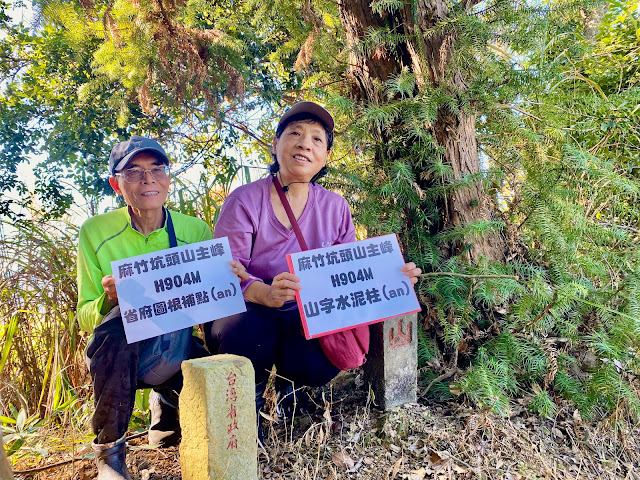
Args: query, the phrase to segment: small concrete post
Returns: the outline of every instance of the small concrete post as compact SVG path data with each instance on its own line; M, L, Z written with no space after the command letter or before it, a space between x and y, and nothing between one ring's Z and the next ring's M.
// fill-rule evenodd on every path
M180 395L180 421L182 429L182 439L180 448L182 479L187 480L257 480L258 467L257 462L257 431L255 397L255 374L252 364L247 358L234 355L222 354L213 356L186 361L182 363L184 385Z
M375 395L375 401L381 408L386 409L417 401L417 313L393 318L371 325L370 330L371 336L369 353L367 357L367 361L364 365L365 380L370 383Z

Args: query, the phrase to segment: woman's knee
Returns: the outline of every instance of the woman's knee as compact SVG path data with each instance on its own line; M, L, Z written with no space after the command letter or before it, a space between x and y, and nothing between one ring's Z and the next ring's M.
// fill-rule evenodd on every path
M246 312L213 321L208 329L207 347L214 347L212 353L250 352L257 348L264 349L267 345L274 348L278 335L278 326L273 316L267 308L248 303Z
M318 387L327 383L331 380L341 371L331 363L324 354L317 340L306 340L299 335L294 338L290 338L279 348L277 364L278 373L285 377L294 381L298 385L304 385L312 387Z

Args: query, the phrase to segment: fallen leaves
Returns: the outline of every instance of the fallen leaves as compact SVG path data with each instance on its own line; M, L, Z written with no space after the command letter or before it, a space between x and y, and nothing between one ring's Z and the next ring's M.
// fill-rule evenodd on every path
M401 456L396 462L387 474L386 478L391 480L392 479L396 478L397 474L399 473L401 468L403 464L406 460L404 456Z
M356 462L346 453L343 451L337 451L332 457L332 462L338 467L344 469L349 473L357 472L362 465L365 458L363 457ZM366 459L368 465L371 459Z
M405 480L423 480L427 476L428 472L425 468L419 468L421 469L411 471L407 474L403 474L402 479Z
M542 478L575 480L585 478L640 480L636 466L637 453L640 449L640 425L630 425L625 428L623 443L610 425L583 420L579 412L566 406L552 419L542 419L530 413L524 400L514 401L510 417L497 417L488 412L461 405L457 402L421 404L413 404L391 411L381 412L372 407L365 387L359 391L332 391L317 400L317 410L312 414L298 416L294 427L283 421L271 425L260 460L260 480L469 480L483 477L504 480L524 480L530 478ZM146 439L139 439L127 455L134 478L153 480L176 480L180 479L179 456L176 448L165 451L146 449ZM69 466L57 472L47 472L47 480L88 480L95 477L95 464L87 459L81 465Z
M430 470L428 473L435 474L435 478L449 478L452 471L455 474L460 475L468 473L470 469L459 465L448 451L432 451L428 459ZM446 476L442 477L440 476L446 473Z
M354 467L355 463L353 459L349 455L342 451L338 451L332 456L332 460L335 465L340 468L346 469L350 469Z

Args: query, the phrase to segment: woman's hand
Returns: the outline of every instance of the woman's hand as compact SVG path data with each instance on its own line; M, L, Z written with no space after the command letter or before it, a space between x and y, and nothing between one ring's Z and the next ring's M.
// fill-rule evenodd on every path
M115 286L115 279L112 275L108 275L103 277L101 282L106 296L106 300L111 308L119 304L117 292Z
M238 276L239 280L241 282L246 280L250 278L250 276L246 270L246 268L238 261L233 260L229 262L229 263L232 268L232 273Z
M414 262L409 262L404 265L401 269L402 272L404 272L405 276L409 278L410 282L414 285L417 283L419 275L422 273L422 270L416 266Z
M301 290L300 282L300 278L288 272L284 272L274 276L272 283L265 292L264 305L277 308L282 307L285 302L295 300L295 292Z

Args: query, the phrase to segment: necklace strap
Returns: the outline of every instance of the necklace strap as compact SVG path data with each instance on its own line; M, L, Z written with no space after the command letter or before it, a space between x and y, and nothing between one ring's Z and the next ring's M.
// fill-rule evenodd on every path
M273 176L276 190L281 201L284 207L289 220L291 224L297 239L302 251L308 250L308 247L303 236L297 221L280 183L277 177Z
M167 229L169 237L170 247L174 247L178 246L175 232L172 219L169 210L165 208L165 210L167 217Z

